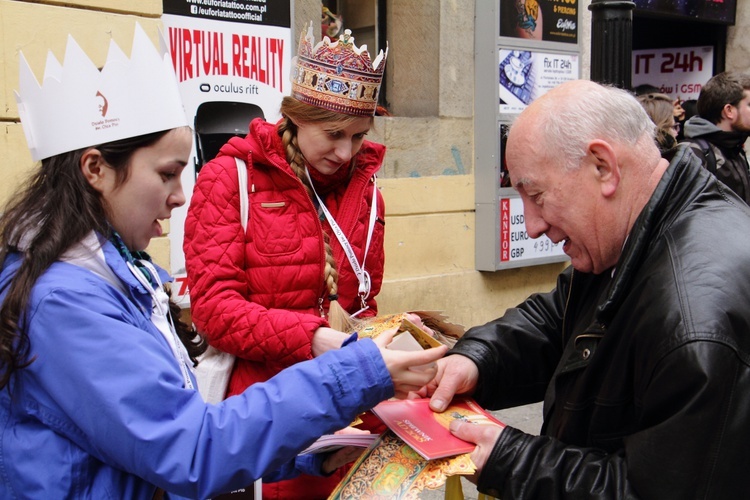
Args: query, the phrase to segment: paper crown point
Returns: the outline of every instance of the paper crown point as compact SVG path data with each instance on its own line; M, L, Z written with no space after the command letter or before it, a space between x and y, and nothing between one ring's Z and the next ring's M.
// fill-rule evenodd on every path
M160 48L155 48L140 25L136 23L130 58L111 40L105 65L99 70L72 37L68 36L63 65L49 51L41 86L21 52L20 57L19 89L15 94L22 125L33 160L37 161L74 150L188 125L171 60L160 32Z
M326 36L315 45L312 21L306 32L301 34L297 56L292 60L292 95L300 101L322 108L349 115L366 116L374 115L387 58L388 47L385 52L381 51L373 62L365 45L358 48L354 43L354 38L348 28L335 42Z

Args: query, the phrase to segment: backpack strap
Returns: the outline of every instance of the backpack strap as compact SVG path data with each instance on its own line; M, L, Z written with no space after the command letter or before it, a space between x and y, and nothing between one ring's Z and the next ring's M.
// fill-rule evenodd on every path
M717 162L715 152L709 142L704 138L693 138L685 139L685 142L689 144L696 144L700 148L703 158L704 167L711 173L715 175L717 171Z
M247 232L248 214L248 207L249 203L248 196L248 187L247 168L245 163L242 159L235 157L236 167L237 167L239 188L240 206L240 212L241 222L244 232Z

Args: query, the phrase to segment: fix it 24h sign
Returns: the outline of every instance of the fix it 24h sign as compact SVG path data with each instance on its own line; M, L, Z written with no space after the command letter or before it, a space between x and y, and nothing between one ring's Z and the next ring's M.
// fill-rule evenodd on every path
M681 101L692 99L697 99L702 87L713 75L713 46L693 47L658 49L634 50L632 56L632 83L633 87L644 84L648 84L659 88L661 92Z

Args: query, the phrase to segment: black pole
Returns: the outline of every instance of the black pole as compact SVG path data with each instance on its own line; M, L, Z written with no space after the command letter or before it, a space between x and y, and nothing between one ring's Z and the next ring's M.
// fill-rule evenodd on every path
M591 55L591 80L601 83L611 84L624 89L630 89L632 84L632 15L635 5L633 1L625 0L593 0L588 7L592 14Z

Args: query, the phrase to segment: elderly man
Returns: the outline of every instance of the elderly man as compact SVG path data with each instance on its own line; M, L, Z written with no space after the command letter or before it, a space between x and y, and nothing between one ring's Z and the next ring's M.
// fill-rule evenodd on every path
M688 147L678 148L670 159L662 159L654 141L654 126L636 100L626 92L584 80L560 85L530 105L517 119L508 138L506 157L511 179L523 199L526 227L531 237L546 236L562 244L573 265L562 273L553 292L534 295L491 323L471 329L439 364L438 374L422 393L431 396L432 410L441 411L454 394L469 393L486 408L497 409L544 400L544 423L539 437L515 429L452 423L454 435L478 444L472 456L479 469L476 479L479 491L507 500L523 498L711 498L746 498L750 490L750 396L750 208L704 169Z

